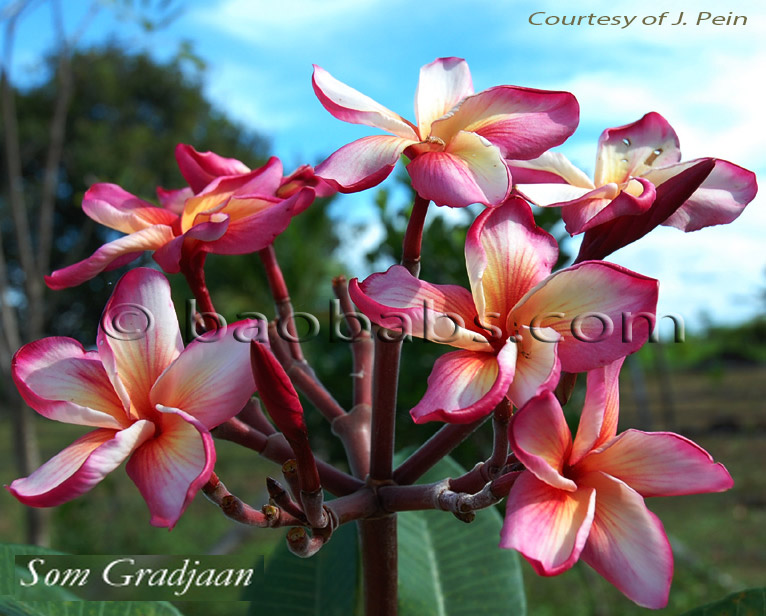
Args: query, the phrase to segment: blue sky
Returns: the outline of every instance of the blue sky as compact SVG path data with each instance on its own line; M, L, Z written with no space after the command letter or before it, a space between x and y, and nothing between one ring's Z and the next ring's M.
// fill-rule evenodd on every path
M190 39L197 54L208 63L206 93L216 104L238 120L271 137L274 151L289 169L304 162L315 163L345 143L376 131L334 120L318 103L310 85L311 63L319 64L337 77L411 120L419 67L441 55L467 58L477 91L500 83L572 91L581 103L580 129L559 149L589 174L593 170L596 142L602 129L632 122L650 110L662 113L678 132L684 159L715 155L764 175L762 112L766 63L766 9L762 2L733 0L719 14L747 16L747 25L694 24L699 12L711 10L716 3L693 1L682 3L658 2L445 0L416 2L400 0L211 0L183 2L185 9L169 28L147 39L108 9L102 9L84 33L85 44L117 36L129 47L148 49L160 59L175 53L181 40ZM664 227L609 257L613 261L661 280L660 313L680 313L692 327L704 311L716 322L737 322L764 310L756 295L766 287L766 252L762 238L766 225L766 197L759 196L733 224L688 234ZM41 4L20 23L14 66L16 77L32 81L39 75L40 53L52 43L49 9ZM543 18L587 15L636 17L629 27L613 26L535 26L529 23L530 14L544 11ZM336 215L366 221L373 193L339 197ZM67 30L73 31L89 2L64 2ZM639 23L668 10L663 26ZM673 26L682 8L687 26Z

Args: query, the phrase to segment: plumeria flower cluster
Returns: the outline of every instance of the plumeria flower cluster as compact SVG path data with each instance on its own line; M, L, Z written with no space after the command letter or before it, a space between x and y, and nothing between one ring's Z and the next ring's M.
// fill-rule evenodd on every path
M248 322L205 333L184 349L165 276L152 269L131 270L118 282L104 312L94 351L68 338L47 338L22 347L13 359L13 378L27 403L46 418L95 428L27 477L11 482L9 491L30 506L55 506L86 492L123 461L149 507L152 525L172 527L200 489L230 517L249 525L298 527L286 535L289 548L302 557L316 553L339 523L383 519L400 510L439 507L466 520L466 509L485 507L508 496L500 547L518 550L540 575L557 575L582 559L638 604L656 609L667 604L673 557L661 523L645 506L645 497L724 491L733 485L727 470L693 442L673 433L617 432L619 404L618 379L623 360L649 340L656 317L658 281L601 259L664 223L688 231L733 221L756 194L754 174L729 162L711 158L682 162L676 133L657 112L601 135L593 181L551 148L562 144L577 127L579 108L573 94L502 85L475 94L467 63L460 58L441 58L421 68L412 123L315 66L312 85L321 104L339 120L376 127L390 134L364 138L343 146L314 170L306 165L286 178L276 157L254 171L239 161L179 144L175 154L188 188L158 191L160 208L112 184L96 184L86 193L82 208L91 219L127 235L103 246L88 259L53 273L45 281L54 289L76 285L149 252L167 274L182 272L206 310L213 310L202 270L205 255L260 253L284 329ZM354 407L347 412L317 378L294 339L282 340L276 332L291 332L292 306L271 244L316 197L371 188L386 178L403 155L417 199L404 239L402 264L347 283L338 279L333 284L345 311L357 307L376 326L400 333L399 341L372 339L369 332L354 331ZM425 487L412 484L456 443L453 431L440 432L398 468L392 468L398 358L404 334L454 347L434 362L423 397L410 411L413 421L476 425L492 414L495 437L491 458L461 478ZM418 279L423 222L430 202L448 207L487 206L468 228L464 254L469 288ZM211 431L282 463L288 489L269 478L270 503L259 512L230 493L213 472L215 453ZM329 421L346 448L351 474L314 459L298 389ZM532 205L560 207L568 232L585 235L580 254L573 266L554 271L560 253L554 237L537 226ZM586 395L575 438L571 436L562 408L566 379L586 373ZM382 576L374 546L392 543L379 527L362 533L364 566ZM391 604L391 586L376 595L374 578L366 578L368 600ZM270 422L252 399L256 386ZM338 498L324 503L324 489Z
M238 160L223 157L211 152L201 153L185 143L176 147L176 158L181 172L190 186L175 190L156 189L160 208L113 184L99 183L88 189L83 200L83 211L98 223L127 235L104 245L89 258L55 272L45 278L49 288L56 289L79 285L103 271L117 268L133 261L146 251L153 251L154 260L168 273L177 273L205 254L246 254L266 248L286 229L292 217L306 209L317 196L328 196L334 192L326 183L316 177L308 164L285 178L281 161L274 156L262 167L252 170Z

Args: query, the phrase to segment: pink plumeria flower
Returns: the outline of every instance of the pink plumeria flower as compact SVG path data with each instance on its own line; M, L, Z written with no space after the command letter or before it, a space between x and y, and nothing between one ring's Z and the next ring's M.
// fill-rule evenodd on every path
M11 373L22 396L31 407L50 420L95 427L28 476L14 481L7 489L22 503L38 507L56 506L85 493L128 458L126 470L149 506L152 525L173 527L197 491L209 479L216 459L210 429L236 415L256 389L250 365L250 341L238 339L248 335L247 323L240 323L197 339L184 349L167 279L160 273L146 268L131 270L118 282L104 312L95 351L87 351L74 339L53 336L25 345L14 356Z
M611 263L587 262L550 274L559 254L555 239L536 225L529 204L515 196L500 207L485 210L469 229L465 251L471 291L452 285L436 285L416 279L402 266L392 266L387 272L374 274L360 284L354 278L348 286L353 300L363 313L380 326L461 348L436 360L424 398L410 411L416 424L436 419L453 423L471 422L489 413L506 395L519 407L540 391L555 387L561 370L578 373L604 365L637 350L649 338L648 318L638 318L623 331L623 315L641 313L652 318L656 310L658 282Z
M632 124L605 130L599 138L594 179L589 178L559 153L547 152L532 160L510 162L517 190L539 206L562 206L562 216L571 235L586 233L579 260L603 257L644 235L660 224L675 227L687 232L709 226L732 222L755 196L757 189L755 174L724 160L709 158L681 162L678 136L661 114L651 112Z
M201 153L181 143L176 149L176 156L181 172L189 184L187 188L176 190L157 189L161 208L132 195L117 185L105 183L96 184L86 192L82 208L88 216L97 222L128 235L103 245L89 258L54 272L44 279L50 288L59 289L78 285L105 271L122 266L137 258L145 251L154 251L154 258L167 273L178 273L181 269L182 260L190 260L198 253L245 254L264 249L286 229L292 217L306 209L316 196L325 196L333 191L306 166L284 179L281 161L273 156L263 167L251 170L238 160L221 157L211 152Z
M578 103L570 93L538 90L511 86L499 86L474 94L471 76L467 64L462 58L438 58L422 67L415 99L416 125L333 77L321 67L314 66L313 88L322 105L335 117L346 122L372 126L393 134L361 138L343 147L317 167L317 174L342 192L356 192L376 185L388 176L403 152L412 160L407 166L413 187L420 196L441 205L461 207L478 202L493 207L506 199L511 187L511 177L504 158L530 159L565 141L576 128L579 115Z
M661 521L645 507L644 497L718 492L730 489L734 483L726 469L695 443L679 435L666 432L649 433L631 429L616 436L619 404L618 377L622 359L611 365L588 372L586 397L576 437L573 441L561 407L553 394L545 392L530 400L512 419L510 434L514 453L526 469L515 482L508 497L500 546L520 551L539 575L556 575L570 568L581 558L632 600L642 606L656 609L666 606L673 570L672 552Z

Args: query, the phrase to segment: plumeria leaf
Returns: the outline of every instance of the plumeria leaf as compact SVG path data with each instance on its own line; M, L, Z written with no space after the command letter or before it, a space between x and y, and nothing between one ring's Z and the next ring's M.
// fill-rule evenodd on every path
M398 513L399 577L399 616L420 616L424 614L439 616L523 616L526 612L526 602L518 557L514 551L498 549L498 539L502 522L499 514L494 508L478 511L476 519L468 526L445 511L426 511ZM422 483L432 482L447 476L457 477L465 472L453 459L445 458L422 477Z
M252 601L247 616L260 616L264 614L288 614L292 616L349 616L353 614L357 600L358 580L357 576L359 555L357 535L355 524L347 524L338 528L319 552L310 558L302 559L290 553L283 541L267 559L264 578L265 582L261 587L253 585L252 594L248 593L242 599Z
M766 616L766 588L754 588L733 593L723 599L713 603L698 607L690 611L682 613L682 616Z

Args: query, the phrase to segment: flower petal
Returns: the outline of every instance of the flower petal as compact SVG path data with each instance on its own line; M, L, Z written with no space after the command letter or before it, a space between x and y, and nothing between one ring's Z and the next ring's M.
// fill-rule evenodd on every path
M131 453L153 436L155 427L150 421L137 421L125 429L118 431L101 428L84 435L40 467L28 477L16 480L7 488L17 499L28 506L43 507L56 506L68 501L88 491L122 463Z
M99 248L95 253L85 260L55 271L44 279L49 288L57 290L78 285L94 277L101 272L129 262L139 257L142 252L149 250L156 250L172 240L175 236L171 227L164 225L154 225L108 243Z
M12 361L12 376L21 395L28 404L43 416L61 422L120 430L129 425L127 412L109 379L98 354L92 351L85 351L80 343L69 338L49 337L23 346L15 355Z
M313 89L321 104L336 118L346 122L366 125L379 128L407 140L416 141L420 140L415 128L411 123L370 98L336 79L332 75L317 65L313 65L314 69L312 80Z
M645 179L640 178L630 180L627 189L619 189L614 193L613 188L617 188L613 183L597 189L582 199L570 204L563 204L562 215L567 231L572 235L578 234L622 216L636 216L642 214L650 209L655 201L656 193L655 188L652 183ZM598 195L599 191L603 194L614 194L610 199ZM631 194L631 189L639 194ZM591 198L593 194L597 194L595 198Z
M609 184L595 189L578 187L560 183L522 183L515 185L515 189L531 202L541 207L560 207L583 203L594 201L602 209L615 197L620 193L616 184ZM514 183L517 179L515 171L512 169Z
M590 473L579 482L582 486L596 488L596 510L588 540L582 552L582 559L629 598L641 606L654 609L662 608L667 604L673 569L672 551L660 520L647 509L641 496L624 483L603 473Z
M160 424L157 436L136 450L126 466L127 473L139 489L152 515L150 523L155 526L172 528L200 488L207 482L213 470L216 456L212 436L195 418L178 409L160 407Z
M214 179L200 192L185 202L184 209L181 219L181 228L183 232L187 231L194 225L199 223L200 214L210 214L226 208L225 212L235 218L257 210L267 206L270 201L276 199L275 195L280 186L282 179L282 165L280 160L272 156L265 165L248 173L234 176L222 176ZM245 204L245 208L237 213L229 210L228 203L236 197L259 195L258 203Z
M694 231L708 226L730 223L740 215L747 204L754 199L757 192L756 178L754 173L724 160L714 159L715 167L688 200L661 224L675 227L687 232ZM682 171L699 163L699 159L659 169L654 169L646 173L645 177L656 184L662 184Z
M462 100L474 92L472 81L468 65L464 59L452 57L438 59L433 62L422 67L415 98L415 113L419 132L424 138L429 135L432 122L442 117Z
M246 174L251 171L242 161L231 158L225 158L212 152L198 152L192 146L185 144L178 144L175 151L176 159L181 173L195 193L202 191L208 184L218 177Z
M262 249L272 244L277 236L286 230L293 217L301 213L314 201L315 191L311 188L304 188L286 199L278 201L243 217L232 218L225 233L221 237L205 242L199 247L202 251L220 254L248 254ZM227 214L240 207L247 209L249 198L233 198L221 213Z
M469 423L488 415L504 397L513 378L516 359L516 345L509 341L498 354L467 351L450 352L438 358L428 378L428 386L424 397L410 412L416 424L434 420L444 421L450 423Z
M731 476L722 464L714 462L710 454L695 443L678 434L664 432L648 433L636 430L628 430L606 443L604 447L585 457L578 467L586 471L601 471L621 480L645 497L720 492L730 489L734 484Z
M499 204L507 198L511 188L510 174L498 148L482 137L474 133L460 131L448 142L444 151L436 151L426 152L415 157L407 166L411 179L413 188L423 198L432 200L438 205L445 205L453 207L463 207L476 203L492 206Z
M547 184L562 183L575 187L593 190L595 186L588 176L582 171L576 167L563 155L557 152L548 151L531 160L515 160L507 161L514 178L514 183L534 184L541 183Z
M588 371L585 399L569 462L572 466L576 464L588 453L614 437L616 433L619 411L619 374L625 358L620 358L606 366Z
M158 224L171 226L179 218L173 212L153 205L129 193L116 184L99 183L94 185L85 193L82 204L83 210L90 218L103 225L127 234Z
M182 214L186 200L194 196L192 189L188 187L177 189L165 189L161 187L156 187L156 193L159 201L162 207L178 216Z
M620 127L605 129L599 140L594 178L596 186L612 182L620 184L632 177L643 176L652 169L681 161L678 137L673 129L661 115L655 112L650 112L637 121Z
M230 220L226 214L217 213L209 216L207 222L202 222L194 225L187 231L166 244L154 252L153 258L166 273L179 273L181 260L184 255L184 247L186 247L188 257L208 243L213 242L223 237L229 228Z
M183 345L177 318L171 298L168 281L160 272L146 268L138 268L128 272L118 282L104 310L97 338L98 351L107 373L118 392L123 386L133 406L132 411L140 418L152 418L157 414L149 400L149 393L161 373L173 362L183 349Z
M226 421L238 413L255 391L250 359L250 336L259 328L265 332L266 323L254 321L240 321L201 336L192 341L159 377L151 390L150 399L152 404L181 409L196 418L205 428L210 429Z
M700 159L695 165L682 171L677 175L656 187L656 195L652 206L642 214L619 217L588 229L585 234L575 263L593 259L600 259L644 236L665 221L688 200L714 168L715 164L714 159Z
M523 199L513 196L500 207L486 210L479 215L468 231L465 248L468 274L475 305L482 322L506 328L505 320L511 309L525 293L549 275L558 258L558 247L554 238L541 228L537 227L530 207Z
M513 452L529 471L542 481L557 489L572 492L577 489L575 482L563 476L562 472L569 455L572 443L571 434L567 425L560 404L550 391L546 391L531 399L513 416L509 431L509 436Z
M500 547L519 550L539 575L552 576L568 570L578 559L588 537L595 510L596 494L592 488L579 489L573 492L557 489L540 480L529 472L523 472L513 485L506 504L506 513L501 535Z
M551 148L562 143L575 131L579 118L579 106L574 96L567 92L546 91L512 86L497 86L466 98L455 111L445 118L434 122L430 133L447 142L459 131L474 132L484 137L501 150L503 158L524 160L538 157Z
M563 371L580 372L608 364L637 350L646 342L651 331L649 319L654 326L658 289L657 281L608 262L584 262L557 272L530 290L514 309L508 320L533 328L550 327L561 335L557 348Z
M543 328L534 332L524 326L514 337L518 348L518 356L515 375L507 394L515 406L520 407L527 403L531 398L545 391L550 391L555 388L560 376L560 363L557 356L557 346L556 342L558 335L554 330Z
M352 279L349 284L351 298L364 314L381 327L469 350L492 352L484 332L476 323L477 316L470 293L461 287L454 285L436 285L416 279L401 265L394 265L385 272L371 275L360 284L357 279Z
M404 138L385 136L372 136L357 140L340 148L327 159L316 167L316 174L337 190L343 193L357 192L375 186L384 180L391 172L406 148L415 142Z

